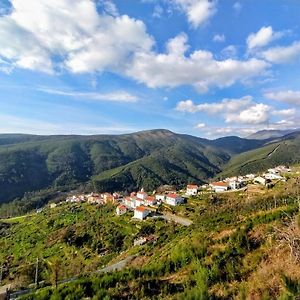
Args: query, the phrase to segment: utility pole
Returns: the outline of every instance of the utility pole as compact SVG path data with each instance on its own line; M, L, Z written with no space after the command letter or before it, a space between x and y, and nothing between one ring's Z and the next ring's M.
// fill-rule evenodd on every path
M4 266L2 264L0 271L0 287L2 285L2 281L3 273Z
M36 263L35 278L35 286L37 289L38 285L38 272L39 262L39 258L36 259Z

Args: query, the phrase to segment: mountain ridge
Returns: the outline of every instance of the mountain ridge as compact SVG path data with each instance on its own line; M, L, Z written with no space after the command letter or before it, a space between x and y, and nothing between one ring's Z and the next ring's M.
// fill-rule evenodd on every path
M136 190L142 187L152 190L164 184L170 184L182 187L189 182L194 182L200 184L218 176L218 174L230 174L248 170L243 164L244 160L249 161L250 170L261 168L252 162L275 143L281 143L285 142L292 147L292 139L298 141L298 132L281 138L261 140L251 140L233 136L226 137L210 140L185 134L178 134L166 129L155 129L139 132L116 135L55 135L49 136L8 134L0 135L0 203L9 202L17 198L23 198L25 194L29 192L33 193L46 189L56 191L72 189L77 186L87 187L96 191L113 191ZM288 155L283 155L283 159L263 160L264 166L271 165L276 162L300 162L300 158L297 153L298 149L293 149Z

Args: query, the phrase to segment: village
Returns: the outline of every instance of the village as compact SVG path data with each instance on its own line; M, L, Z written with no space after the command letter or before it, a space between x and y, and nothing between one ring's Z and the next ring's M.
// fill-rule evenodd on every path
M92 204L104 205L110 203L116 204L116 215L120 216L125 214L130 211L134 212L133 219L140 220L144 220L150 216L155 216L158 209L161 205L165 205L171 207L177 206L186 202L188 197L196 196L200 193L224 193L238 191L246 191L249 183L270 187L280 181L286 181L285 175L291 171L290 167L282 166L277 166L277 167L269 169L265 173L259 174L248 174L244 176L237 176L225 178L224 180L213 182L199 186L195 184L188 184L185 189L178 191L166 191L163 193L157 194L156 192L150 193L145 192L143 188L139 191L130 193L130 195L126 196L116 192L112 193L99 193L79 194L71 195L66 198L66 202L73 203L78 203L85 202ZM53 208L57 205L53 203L49 206Z

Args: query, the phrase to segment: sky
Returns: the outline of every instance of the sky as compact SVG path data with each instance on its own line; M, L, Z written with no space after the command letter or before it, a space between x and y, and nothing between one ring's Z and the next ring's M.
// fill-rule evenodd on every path
M149 129L161 128L211 139L229 135L247 136L256 131L266 129L286 129L299 128L300 112L300 0L97 0L0 0L0 133L63 134L120 134Z

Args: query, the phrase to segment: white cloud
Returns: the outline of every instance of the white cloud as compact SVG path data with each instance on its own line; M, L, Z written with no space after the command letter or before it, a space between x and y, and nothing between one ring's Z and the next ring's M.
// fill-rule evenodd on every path
M177 4L178 6L186 15L190 24L195 28L199 27L201 25L216 13L216 1L214 0L170 0L172 4L173 3Z
M71 0L29 0L25 2L21 0L11 0L13 8L10 14L0 17L0 58L12 66L27 69L51 73L66 70L73 73L90 73L108 71L132 78L153 88L160 87L174 87L182 85L193 85L198 91L205 92L212 86L227 87L239 81L243 81L256 76L261 76L270 65L263 60L253 58L246 60L227 59L223 60L216 60L211 52L197 49L188 55L186 54L189 47L186 34L181 34L167 42L167 53L157 53L153 50L154 40L147 32L145 24L141 21L125 16L113 16L106 13L98 14L95 2L88 0L79 0L75 2ZM176 4L185 9L195 24L199 24L214 12L216 2L207 0L176 0Z
M191 100L180 101L177 105L176 110L183 112L195 113L198 112L203 112L221 117L225 120L226 123L251 124L260 124L264 123L268 121L270 116L270 112L272 111L271 107L262 103L257 103L253 102L253 97L247 96L237 99L224 99L219 102L196 104Z
M152 12L152 17L157 18L161 18L164 12L164 10L162 6L158 4L157 3L154 7L153 14Z
M199 123L194 127L197 129L204 129L206 126L206 124L204 123Z
M194 104L192 100L189 100L181 101L178 103L176 108L178 111L185 112L193 113L198 112L205 112L210 114L214 114L221 113L223 114L235 112L250 105L252 102L253 98L250 96L246 96L238 99L224 99L220 102L206 103L198 104Z
M186 35L180 33L180 35L168 41L167 46L168 50L166 54L157 54L153 52L140 52L135 55L131 66L127 71L127 75L153 88L160 87L173 87L181 85L193 85L199 92L206 92L210 86L227 87L239 81L245 80L249 78L261 75L267 69L269 65L264 61L254 58L244 61L231 59L221 60L216 60L211 52L202 50L196 50L186 57L185 52L188 47Z
M228 58L232 58L236 56L237 54L237 49L234 45L230 45L228 46L223 49L222 48L221 54L223 57Z
M11 62L13 66L52 73L53 69L65 67L74 73L110 70L117 70L123 67L134 52L139 50L148 51L153 46L153 40L146 32L146 28L143 22L126 16L116 16L112 2L105 1L107 8L110 2L110 11L114 16L97 13L95 2L88 0L79 0L75 1L69 0L29 0L25 2L21 0L10 0L13 8L10 14L0 17L0 57ZM60 59L53 60L53 56Z
M262 27L258 32L254 33L252 33L248 36L247 41L248 49L251 50L257 48L263 47L267 45L276 39L280 38L283 34L284 33L278 32L274 32L271 26L267 26L269 27Z
M226 123L230 123L249 124L259 124L266 123L269 119L269 115L270 107L267 105L260 103L252 106L244 110L243 110L236 114L228 114L225 119Z
M226 38L224 34L216 34L215 36L214 34L213 41L218 42L223 42L227 39Z
M300 91L284 90L285 91L272 92L268 92L264 94L264 97L274 100L283 102L294 105L300 105Z
M102 5L105 12L112 16L119 16L119 13L117 8L115 4L112 0L102 0L102 3L100 0L100 4Z
M275 110L271 113L276 116L283 117L291 117L295 115L296 113L296 109L292 108L293 109L289 109Z
M275 63L287 63L291 62L300 57L300 42L298 41L297 41L292 44L288 46L280 46L274 47L260 53L259 52L259 56L265 59L270 62Z
M129 93L125 91L117 91L110 93L102 93L86 92L66 91L54 89L45 88L41 88L37 90L45 93L58 95L72 97L81 99L86 100L102 101L121 102L136 102L138 101L138 97Z

